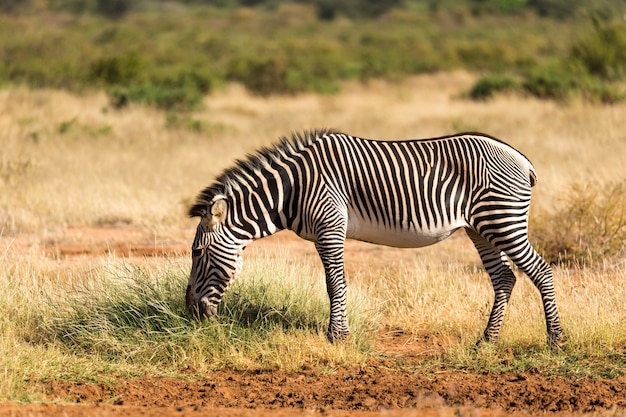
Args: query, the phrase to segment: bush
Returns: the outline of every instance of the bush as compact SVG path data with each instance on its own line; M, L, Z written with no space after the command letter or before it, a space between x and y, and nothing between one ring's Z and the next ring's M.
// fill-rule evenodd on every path
M511 46L491 41L482 41L474 40L471 42L464 42L455 48L456 55L464 68L476 70L494 70L498 71L511 66L515 61L518 54Z
M626 26L623 22L607 23L595 18L593 21L593 30L582 38L574 42L570 50L569 57L574 63L580 65L589 74L607 80L618 80L623 79L626 75Z
M488 75L479 80L468 94L472 99L485 99L498 92L519 89L537 98L564 100L575 94L579 94L588 101L612 104L626 99L626 94L618 83L626 76L626 27L621 23L607 23L595 17L592 31L571 44L568 55L555 64L536 69L525 76L525 80L519 85L512 79L498 75ZM488 60L488 56L481 56L478 47L481 43L473 43L473 49L466 56L479 58L479 60ZM466 61L465 66L472 66L471 61Z
M102 14L111 18L119 18L126 14L130 10L132 6L132 0L97 0L97 8L98 12Z
M471 7L472 11L475 15L479 15L491 13L504 13L502 14L518 13L522 12L526 6L526 0L470 0Z
M469 98L476 100L484 100L490 98L497 93L508 91L513 91L519 88L519 82L515 78L505 75L493 74L491 75L483 76L475 83L469 93Z
M137 53L132 53L125 55L118 55L95 59L89 66L88 77L89 81L94 82L102 83L106 85L127 85L140 78L143 71L143 58Z
M114 108L120 109L133 102L154 106L161 109L185 111L196 109L200 104L203 96L211 91L215 83L213 75L209 72L204 72L197 70L183 70L172 74L165 73L153 76L150 82L140 84L120 83L109 92L111 103Z
M475 3L507 13L521 7L523 0L475 0L458 4L451 1L411 4L400 11L401 1L381 2L358 0L331 3L326 0L296 0L295 4L282 0L249 0L260 8L249 14L236 10L239 0L184 0L173 15L156 0L45 0L29 1L33 6L19 19L0 13L0 80L12 83L24 83L31 87L66 88L81 91L88 87L114 89L117 103L122 104L140 96L153 96L149 101L169 108L173 96L189 103L213 88L216 81L239 81L256 94L290 94L306 91L329 93L339 90L341 80L379 78L397 81L409 75L440 70L487 70L501 73L524 74L529 67L540 68L548 62L557 62L560 70L532 75L525 84L525 90L540 97L551 98L564 96L572 86L562 79L573 79L578 84L588 76L611 82L623 72L623 31L618 24L604 24L569 49L565 43L571 26L581 27L580 22L550 24L526 14L501 17L470 17L469 7ZM583 93L601 102L615 102L621 94L612 94L609 86L597 85ZM358 21L343 19L331 22L317 20L314 9L325 4L339 15L358 17ZM135 11L122 19L112 23L92 14L99 12L118 18L129 10ZM47 10L81 13L81 18L72 18L61 12L51 21ZM491 81L478 87L494 91L510 88ZM13 0L0 0L0 9L12 8L22 3ZM365 18L385 14L381 19ZM396 7L393 13L385 12L391 7Z
M575 14L584 4L584 0L528 0L527 5L534 9L539 15L561 19L569 18Z
M604 104L615 104L626 99L626 92L617 85L595 78L591 77L582 81L582 93L586 100L593 102L598 102Z
M118 88L111 90L109 94L111 103L114 108L119 109L123 108L132 102L150 105L165 110L175 110L184 111L196 109L200 105L202 98L202 94L196 89L177 86L170 87L147 84L147 85L132 86L125 88Z
M0 0L0 12L5 13L14 13L23 9L27 8L31 5L31 1L27 0Z
M256 54L234 59L231 63L226 78L243 83L251 92L261 95L278 94L291 94L308 91L324 93L336 92L339 88L338 80L348 77L350 70L350 61L346 59L342 48L330 42L316 41L301 42L290 40L280 45L270 48L261 48Z
M620 182L601 185L590 183L573 185L562 201L562 206L554 213L542 216L538 223L532 226L532 239L549 262L579 265L622 259L626 253L626 179Z
M314 5L318 10L318 16L322 19L329 20L341 15L352 18L367 18L378 17L394 7L399 7L403 5L403 0L388 0L384 1L374 0L346 0L342 1L328 0L300 0L301 2Z
M568 98L576 87L575 83L570 77L566 71L552 68L548 68L536 72L530 75L522 84L522 89L533 96L544 99L553 99L562 100Z
M251 56L236 60L232 62L228 72L228 78L241 82L247 89L256 94L263 95L268 95L272 93L287 93L294 92L289 90L286 81L286 65L285 58L280 56L273 56L273 54L260 54L255 56Z

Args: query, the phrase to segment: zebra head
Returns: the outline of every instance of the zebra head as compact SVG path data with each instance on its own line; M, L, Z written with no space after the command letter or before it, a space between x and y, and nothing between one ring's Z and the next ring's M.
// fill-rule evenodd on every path
M217 307L230 285L241 270L243 245L241 241L235 237L227 224L229 204L227 198L223 195L216 195L207 203L200 203L193 206L189 211L190 217L200 217L200 222L198 226L192 248L192 266L186 293L186 304L190 313L200 318L214 316L217 312Z

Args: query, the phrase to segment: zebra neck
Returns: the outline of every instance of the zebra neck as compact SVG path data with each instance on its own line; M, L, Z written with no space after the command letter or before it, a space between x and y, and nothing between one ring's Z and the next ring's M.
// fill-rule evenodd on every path
M232 214L232 222L240 232L243 238L254 240L266 237L286 228L288 222L285 208L291 188L290 184L278 181L274 178L263 177L236 190L232 190L236 207Z

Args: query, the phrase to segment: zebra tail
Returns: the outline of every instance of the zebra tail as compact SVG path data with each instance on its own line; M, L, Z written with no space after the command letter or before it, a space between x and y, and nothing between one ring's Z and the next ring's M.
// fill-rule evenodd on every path
M536 172L533 166L531 165L529 165L529 178L531 187L535 186L536 182L537 184L538 178Z

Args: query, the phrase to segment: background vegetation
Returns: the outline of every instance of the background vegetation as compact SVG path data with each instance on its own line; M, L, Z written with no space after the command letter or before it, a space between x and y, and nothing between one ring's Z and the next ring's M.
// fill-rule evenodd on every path
M485 99L504 89L544 98L564 99L579 94L590 100L610 103L623 99L626 70L626 33L624 0L605 0L596 2L555 0L490 0L442 1L399 0L382 2L359 0L340 2L321 0L282 1L278 0L168 1L92 0L0 0L0 83L75 90L106 89L117 108L135 100L166 109L186 110L197 107L203 95L228 81L239 81L255 94L290 94L307 91L330 93L338 91L343 80L398 79L420 73L464 69L485 74L468 93L470 98Z

